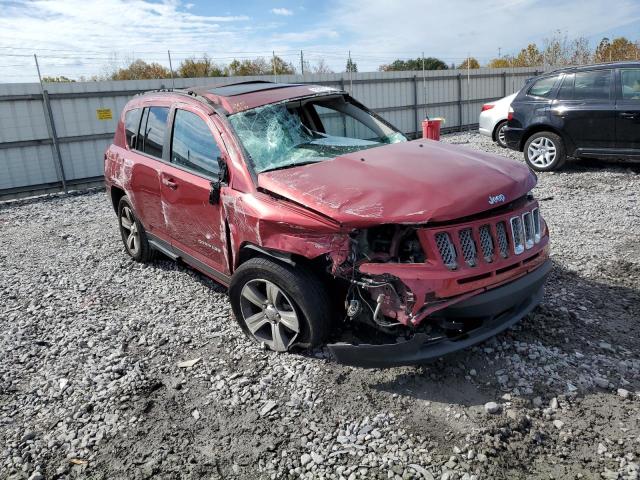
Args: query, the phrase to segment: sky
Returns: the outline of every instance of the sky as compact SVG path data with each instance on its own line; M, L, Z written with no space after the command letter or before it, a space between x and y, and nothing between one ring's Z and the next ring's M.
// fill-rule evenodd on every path
M343 71L349 50L360 71L373 71L397 58L415 58L421 55L437 57L449 64L461 62L468 54L483 62L501 54L514 54L532 41L539 44L559 30L570 38L585 36L594 46L605 36L612 38L623 35L633 40L640 40L640 0L372 0L283 0L279 1L131 0L0 0L0 82L32 82L38 80L32 55L37 53L43 76L65 75L72 78L104 74L113 66L137 58L168 65L167 50L171 51L174 67L184 58L207 54L219 63L227 63L233 58L251 58L276 54L299 67L301 49L312 65L322 57L334 71Z

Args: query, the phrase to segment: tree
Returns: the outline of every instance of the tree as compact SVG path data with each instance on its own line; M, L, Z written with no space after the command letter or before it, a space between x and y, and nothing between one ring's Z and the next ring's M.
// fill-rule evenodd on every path
M70 79L64 76L60 76L54 77L50 76L46 76L41 79L45 83L59 83L74 82L77 80Z
M291 63L284 61L280 56L276 56L267 61L261 57L254 59L249 59L239 60L235 59L226 67L226 73L230 76L268 75L276 73L277 74L291 74L295 73L295 69Z
M180 77L190 78L205 77L216 77L225 76L224 68L217 65L205 54L202 58L198 59L194 57L188 58L182 61L177 72Z
M389 64L380 65L379 71L421 71L423 68L423 57L418 57L420 58L404 60L400 59L395 60ZM449 68L444 62L439 59L432 57L424 58L424 70L445 70Z
M594 56L594 60L596 63L600 63L612 61L635 60L640 57L640 51L638 43L634 43L624 37L620 37L616 38L612 41L605 37L601 41L597 48Z
M479 64L478 60L473 57L470 57L466 59L456 68L461 69L476 69L480 68L480 64Z
M584 37L580 37L573 40L570 45L570 56L569 63L572 65L582 65L592 63L593 57L589 43L588 39Z
M522 49L514 59L511 66L518 67L529 67L542 65L543 61L542 55L539 50L535 43L530 43L527 47Z
M489 68L507 68L511 67L513 62L513 58L505 56L500 58L495 58L490 61L488 65Z
M278 56L274 56L271 60L272 73L281 75L288 74L294 74L295 70L294 66L290 63L285 61L285 60Z
M157 63L147 63L140 59L131 62L128 66L119 69L110 75L110 80L128 80L151 79L157 79L168 78L172 75L169 70L163 66Z
M346 65L346 72L356 72L358 71L357 64L350 58L348 58Z
M313 66L312 66L308 69L314 73L321 74L330 73L334 73L332 69L327 64L324 59L319 59L317 63Z

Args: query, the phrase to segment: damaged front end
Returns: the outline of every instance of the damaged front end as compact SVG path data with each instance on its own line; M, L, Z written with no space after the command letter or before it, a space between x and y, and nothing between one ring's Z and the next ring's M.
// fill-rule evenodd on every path
M348 322L360 333L328 346L334 357L341 363L367 367L383 367L426 362L484 340L511 326L527 314L541 301L544 282L551 269L551 263L548 258L548 237L546 225L540 216L537 202L528 197L490 215L480 215L462 222L422 226L384 225L352 232L348 259L334 269L334 275L348 282L345 305Z

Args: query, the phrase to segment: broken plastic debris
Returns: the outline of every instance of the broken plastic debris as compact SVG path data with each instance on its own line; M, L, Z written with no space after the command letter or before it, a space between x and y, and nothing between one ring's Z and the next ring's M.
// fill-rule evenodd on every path
M192 415L193 417L196 421L199 420L200 416L199 410L195 409L192 411Z
M88 463L88 461L83 459L73 458L72 458L68 461L71 463L77 465L84 465Z
M178 368L187 368L192 367L196 364L201 360L201 357L195 359L182 361L177 364Z

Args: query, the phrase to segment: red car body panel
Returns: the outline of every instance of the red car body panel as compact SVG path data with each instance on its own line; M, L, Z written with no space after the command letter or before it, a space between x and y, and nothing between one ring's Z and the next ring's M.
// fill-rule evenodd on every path
M218 96L205 89L193 90L211 101L212 105L185 94L148 94L129 101L119 121L113 144L105 154L105 179L108 192L116 189L128 195L137 214L150 234L184 252L188 263L226 285L238 265L243 247L250 245L285 255L310 259L327 258L334 276L348 278L352 271L345 272L343 266L352 251L352 234L359 229L389 224L414 226L426 259L423 263L397 263L377 260L360 262L356 265L359 274L371 278L392 278L402 283L403 291L371 290L371 297L384 296L381 307L384 315L403 324L416 326L438 310L526 275L548 259L548 234L543 221L540 241L519 255L497 256L472 267L462 264L454 271L445 266L435 245L434 234L449 231L457 249L461 251L458 231L471 228L476 242L480 246L479 227L489 224L495 233L496 222L505 221L538 207L536 201L523 200L536 183L536 178L524 165L501 157L425 140L393 144L344 155L314 164L253 175L247 166L243 151L225 117L217 111L219 107L231 113L289 99L341 92L323 87L305 85L280 88L229 97ZM210 180L177 168L170 163L130 149L126 143L124 120L126 110L149 105L188 109L204 119L219 146L229 172L228 184L222 186L218 205L209 204ZM521 203L507 211L499 210L500 206L519 199Z
M345 226L366 227L383 223L404 224L422 224L435 221L447 221L477 214L487 210L490 195L502 194L510 200L522 197L536 185L535 176L523 165L504 158L475 152L429 140L421 140L382 146L310 165L258 174L258 184L262 188L319 212Z

